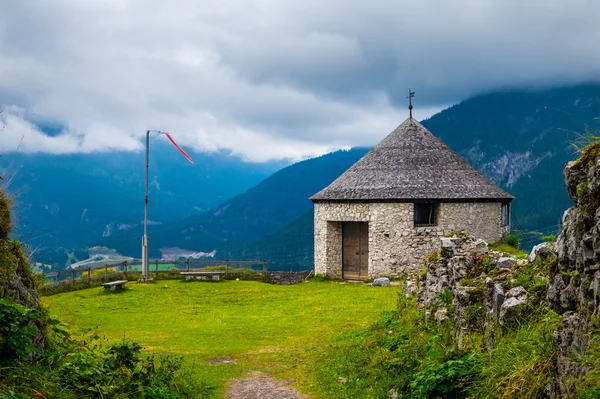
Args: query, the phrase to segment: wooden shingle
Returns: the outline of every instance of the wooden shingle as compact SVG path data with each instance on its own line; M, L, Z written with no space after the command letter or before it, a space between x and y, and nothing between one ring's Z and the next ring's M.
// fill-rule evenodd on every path
M483 201L498 200L507 202L515 198L489 180L412 117L405 121L382 141L331 184L311 198L314 202L325 201L387 201L444 200L453 201L476 200Z

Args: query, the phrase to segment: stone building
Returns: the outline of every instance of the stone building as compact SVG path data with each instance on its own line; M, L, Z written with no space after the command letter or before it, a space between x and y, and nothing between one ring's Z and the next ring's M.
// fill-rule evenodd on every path
M473 237L492 242L500 241L510 229L510 203L514 197L504 191L486 178L412 117L402 124L330 185L311 198L314 203L315 272L335 278L356 279L384 276L394 276L417 273L423 266L423 258L440 246L440 237L452 232L465 231Z

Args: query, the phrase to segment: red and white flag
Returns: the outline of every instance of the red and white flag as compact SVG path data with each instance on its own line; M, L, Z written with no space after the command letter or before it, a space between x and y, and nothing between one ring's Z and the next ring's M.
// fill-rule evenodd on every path
M193 164L195 164L194 163L191 157L179 146L168 132L161 132L167 136L167 137L173 144L181 153L187 160Z

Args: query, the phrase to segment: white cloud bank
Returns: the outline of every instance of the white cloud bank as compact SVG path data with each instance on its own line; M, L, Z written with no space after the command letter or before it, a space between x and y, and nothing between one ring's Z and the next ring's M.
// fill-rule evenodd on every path
M502 0L420 1L390 1L349 2L340 0L312 1L183 0L168 2L153 0L41 0L5 2L0 17L0 119L4 129L0 133L0 151L13 151L24 135L21 151L59 153L141 149L144 132L147 128L169 130L181 144L199 151L227 150L250 161L315 156L336 148L374 144L405 119L407 87L416 89L415 115L424 119L440 108L474 94L497 88L572 83L600 78L600 53L594 50L600 40L599 4L596 0L560 2ZM50 135L42 133L36 125L62 125L64 131Z

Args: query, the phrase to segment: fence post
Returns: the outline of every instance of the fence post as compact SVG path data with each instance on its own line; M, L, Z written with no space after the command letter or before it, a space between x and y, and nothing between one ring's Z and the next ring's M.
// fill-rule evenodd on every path
M55 278L56 276L56 278L55 282L58 287L59 283L59 273L57 270L56 274Z
M108 265L105 265L105 270L104 281L106 282L108 278L108 272L107 268L108 270Z
M187 268L188 273L190 270L190 259L188 258L186 262L187 264L186 266Z
M124 265L124 271L126 278L127 280L128 278L128 273L127 262L125 262Z
M155 275L157 279L158 277L158 261L155 261Z
M92 282L91 281L91 267L92 266L88 267L88 283Z
M268 262L269 261L265 260L263 262L263 271L264 273L268 272Z
M226 274L229 274L229 263L228 262L224 265L226 265Z

